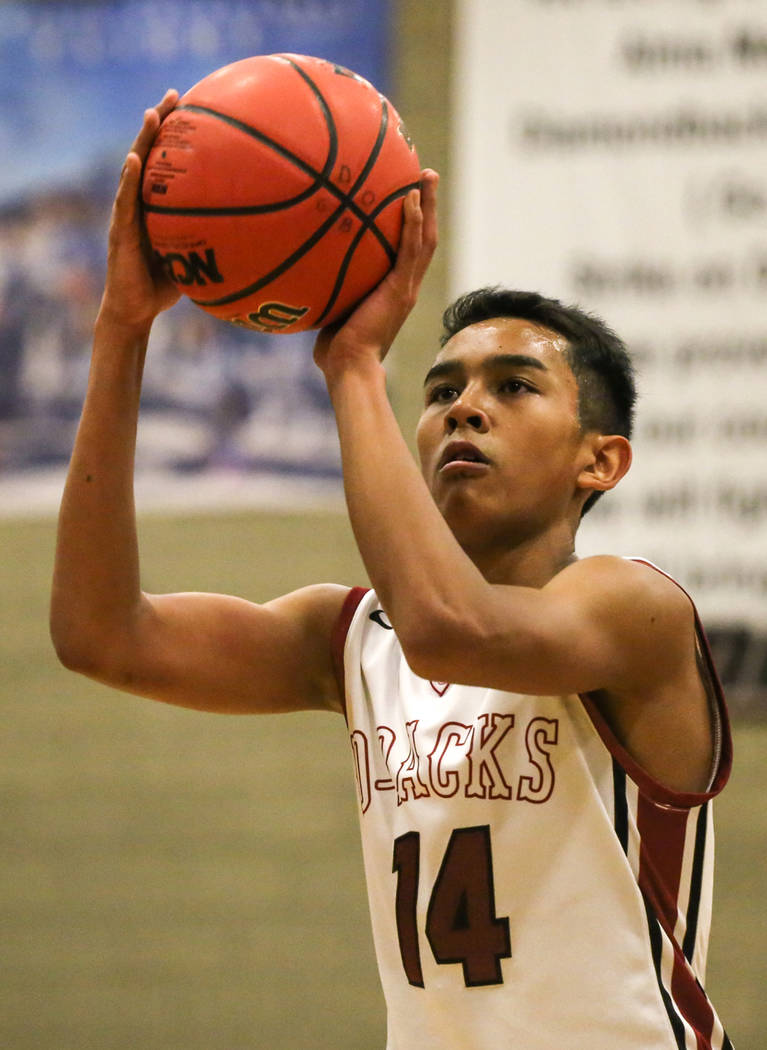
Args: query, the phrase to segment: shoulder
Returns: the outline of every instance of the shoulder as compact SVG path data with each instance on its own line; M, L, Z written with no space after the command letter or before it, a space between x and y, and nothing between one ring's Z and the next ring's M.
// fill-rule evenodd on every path
M618 683L631 687L639 683L645 690L656 681L666 680L684 664L688 664L695 649L696 616L691 598L671 577L650 563L635 559L611 556L595 556L572 563L555 576L544 589L560 600L571 602L586 623L598 628L611 655L609 659Z
M272 637L276 649L292 663L296 676L303 684L297 692L315 697L311 706L327 707L339 711L342 707L333 657L333 644L336 631L352 588L334 583L322 583L304 587L268 602L263 608L269 614L274 629Z
M264 606L275 615L295 623L305 636L329 641L335 626L353 589L347 586L331 583L321 583L307 586L273 600Z
M593 604L606 610L624 609L630 619L646 619L648 613L655 614L663 610L669 615L688 619L693 613L692 601L683 588L666 573L649 562L639 559L605 555L598 555L574 561L552 578L544 589L553 594L578 596L583 604Z

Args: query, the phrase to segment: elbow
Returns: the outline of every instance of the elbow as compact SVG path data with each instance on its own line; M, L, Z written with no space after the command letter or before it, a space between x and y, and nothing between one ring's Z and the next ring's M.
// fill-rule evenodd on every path
M427 681L443 682L450 681L451 676L445 673L444 662L433 651L425 649L416 649L403 647L403 653L410 670L418 677Z
M77 618L72 615L71 602L62 600L54 584L49 610L48 626L50 639L55 653L60 663L68 670L79 671L88 663L88 647L83 640L86 633L78 626Z
M62 666L71 671L87 675L93 675L97 668L93 643L79 638L74 634L52 620L50 624L50 636L55 653Z
M411 628L398 635L404 656L412 672L426 681L454 681L461 666L465 665L465 653L476 650L472 634L468 628L447 615L437 617L424 617Z
M119 690L131 691L135 677L116 649L97 637L85 638L66 636L52 630L51 638L55 652L61 665L70 671Z
M49 622L49 632L54 651L61 665L68 670L98 679L105 673L107 659L110 649L104 636L103 630L99 630L97 624L83 622L54 608L51 612Z
M467 685L478 684L484 680L483 672L488 656L501 650L509 653L509 636L506 617L496 615L488 602L452 606L441 606L424 610L410 620L403 632L402 624L394 624L406 660L413 673L426 681L462 683Z
M121 691L145 694L138 686L146 680L135 639L130 632L107 629L104 625L94 621L74 622L68 618L52 615L49 628L52 645L60 664L66 669Z

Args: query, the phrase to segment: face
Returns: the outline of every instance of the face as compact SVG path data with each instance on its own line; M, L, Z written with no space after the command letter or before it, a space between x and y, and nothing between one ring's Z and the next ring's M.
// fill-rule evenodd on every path
M565 356L566 340L555 332L516 318L498 318L472 325L457 333L442 349L427 376L424 389L424 410L416 432L422 471L435 500L462 545L469 548L479 535L492 543L494 534L517 543L580 510L576 480L588 459L588 444L578 422L578 386Z

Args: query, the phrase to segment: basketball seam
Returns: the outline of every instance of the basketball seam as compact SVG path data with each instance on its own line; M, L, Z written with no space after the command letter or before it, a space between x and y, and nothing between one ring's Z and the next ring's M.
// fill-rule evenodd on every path
M334 305L343 285L352 257L368 227L362 225L359 229L347 251L338 270L335 284L327 303L321 313L316 319L315 324L321 323ZM395 191L382 201L371 215L371 219L376 217L384 208L394 201L405 196L413 189L418 188L419 183L412 183Z
M334 165L337 146L331 139L329 151L321 173L264 133L236 118L209 107L193 104L183 104L175 108L178 110L206 114L227 124L256 139L276 152L311 176L314 180L312 185L295 197L283 201L260 205L250 205L219 207L167 206L157 204L145 203L145 211L157 214L199 215L204 216L254 214L281 210L310 197L321 186L326 186L327 172Z
M353 201L353 196L366 180L376 161L383 145L388 127L388 106L384 97L379 94L381 106L378 133L365 165L347 195L338 189L328 176L327 189L332 192L351 210L355 213L361 222L372 230L386 252L391 265L394 261L395 253L385 236L372 223L372 219ZM305 81L315 95L325 114L328 122L337 140L337 133L330 109L320 89L305 70L285 54L283 57Z
M314 183L297 197L289 200L263 205L248 205L225 207L168 206L151 203L144 203L145 210L149 213L209 216L224 215L246 215L280 210L309 197L320 187L324 188L344 206L349 208L364 223L369 217L352 199L350 194L356 192L369 173L373 162L377 157L382 144L381 123L385 134L388 117L386 106L382 107L382 120L379 124L379 134L362 175L347 194L333 183L327 173L328 165L327 160L321 172L256 128L236 118L208 107L194 104L184 104L176 109L206 114L232 126L266 145L314 179ZM335 161L335 152L330 163L330 169ZM392 249L387 240L387 249ZM316 91L318 98L323 97Z
M296 196L284 201L262 205L210 208L200 208L165 207L161 205L149 205L148 210L161 214L171 214L192 215L196 214L213 215L262 214L278 211L290 207L307 199L330 177L338 152L338 135L331 111L321 93L315 90L312 82L295 62L287 59L292 68L301 75L315 95L322 111L329 139L327 155L322 169L319 173L311 166L307 164L281 144L258 129L246 123L211 108L192 104L181 104L177 109L195 112L207 113L254 137L296 165L304 167L304 171L315 179L313 184Z
M219 298L211 300L191 299L195 304L207 307L225 305L243 298L257 291L288 270L316 244L321 240L343 212L345 208L341 205L336 210L319 228L289 256L271 271L250 285L244 288Z
M289 269L325 235L343 212L343 206L339 206L323 225L319 227L310 238L296 249L292 254L269 273L247 287L215 300L191 299L194 304L207 307L225 305L254 293ZM419 183L414 182L394 191L381 201L371 215L371 219L377 217L384 208L398 199L407 195L411 190L419 188ZM372 227L362 224L346 253L339 269L339 276L343 270L344 277L351 259L351 255L356 248L361 238ZM322 320L332 307L340 291L340 285L337 281L330 298L317 320Z

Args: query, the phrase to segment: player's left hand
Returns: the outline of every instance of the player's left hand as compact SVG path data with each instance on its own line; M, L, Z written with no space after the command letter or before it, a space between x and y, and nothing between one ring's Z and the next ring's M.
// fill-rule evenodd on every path
M421 175L421 188L410 192L404 202L404 220L396 263L383 279L346 319L321 330L315 343L314 356L316 362L328 379L334 374L373 356L378 363L385 357L403 323L416 303L421 284L437 245L437 195L438 173L426 168Z
M172 306L180 296L179 289L153 264L141 216L140 189L143 166L162 122L178 102L178 92L170 89L158 105L145 110L142 126L125 160L113 206L109 232L106 281L100 314L114 324L129 328L146 329L158 313Z

